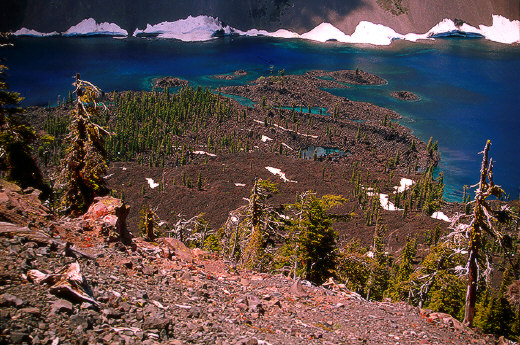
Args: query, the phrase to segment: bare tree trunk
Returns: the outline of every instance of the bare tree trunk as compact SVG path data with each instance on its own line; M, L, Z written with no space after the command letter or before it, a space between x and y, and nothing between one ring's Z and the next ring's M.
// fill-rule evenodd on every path
M479 244L475 244L472 240L472 244L470 249L469 258L468 283L466 296L465 309L465 314L463 322L466 326L471 327L473 323L473 321L475 314L475 306L477 291L478 272L477 263Z
M485 224L485 217L482 204L485 199L484 194L488 192L489 186L486 182L488 175L488 154L490 146L490 141L488 140L484 149L480 177L479 186L476 192L473 216L473 223L470 227L469 232L469 239L470 243L468 263L468 282L465 306L465 314L463 323L471 328L475 314L475 307L477 290L478 272L478 257L481 244L481 236L482 228ZM493 185L492 176L490 179L490 184Z

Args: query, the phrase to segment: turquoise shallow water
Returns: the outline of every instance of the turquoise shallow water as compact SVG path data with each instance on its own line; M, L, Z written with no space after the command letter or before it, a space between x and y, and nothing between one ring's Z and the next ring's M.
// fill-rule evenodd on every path
M517 145L520 128L520 48L496 44L483 40L439 40L423 43L395 42L389 47L359 47L330 42L326 44L268 38L229 38L197 43L188 43L159 39L63 38L16 38L14 47L1 49L0 54L10 68L8 80L12 89L19 91L26 97L25 105L56 103L58 95L66 97L76 72L80 72L85 79L92 81L105 90L149 89L151 77L173 75L190 80L193 84L214 87L244 83L280 70L290 73L302 73L310 69L324 69L331 70L359 68L385 78L389 84L378 86L353 86L348 89L329 90L337 95L369 102L395 110L404 117L400 122L413 130L414 134L426 142L431 136L439 142L442 160L439 168L445 172L446 191L445 195L448 200L460 200L463 184L471 185L477 183L480 158L477 154L483 147L487 139L491 139L493 144L491 153L495 161L495 182L502 185L512 198L518 198L520 191L520 162ZM390 97L390 91L410 90L422 98L419 102L403 102ZM238 69L248 70L248 75L234 80L220 80L210 77L215 74L231 73Z

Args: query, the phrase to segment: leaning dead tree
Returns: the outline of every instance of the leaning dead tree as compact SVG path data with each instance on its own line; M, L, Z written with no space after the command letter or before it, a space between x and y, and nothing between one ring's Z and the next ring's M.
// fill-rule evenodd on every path
M101 90L90 82L81 79L78 73L74 83L76 96L75 107L71 112L72 120L67 138L67 148L61 164L63 168L61 173L60 180L63 185L63 193L62 202L68 212L73 213L85 212L96 196L104 196L109 191L106 187L104 177L107 171L106 154L104 146L104 137L109 134L105 129L94 122L94 117L107 108L103 104L98 102L101 96Z
M510 214L510 210L505 206L495 211L487 199L493 196L499 199L504 193L500 186L495 185L493 178L493 160L489 158L489 151L491 142L488 140L482 153L483 157L480 173L480 179L475 192L473 211L470 217L470 223L466 226L458 226L457 229L464 235L468 242L467 281L467 288L465 306L465 314L463 323L468 326L472 326L475 313L475 305L477 297L477 286L479 278L479 260L484 257L486 260L486 268L483 275L489 275L491 270L491 265L485 253L481 253L484 237L489 236L493 239L498 241L502 247L508 247L509 241L509 236L504 235L497 230L495 226L498 223L504 223L508 218Z

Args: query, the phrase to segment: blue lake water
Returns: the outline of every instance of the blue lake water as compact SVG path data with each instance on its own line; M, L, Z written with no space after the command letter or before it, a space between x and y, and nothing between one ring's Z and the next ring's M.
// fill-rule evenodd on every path
M448 200L460 200L463 184L472 185L478 181L480 158L477 153L482 150L487 138L493 142L491 154L495 162L495 182L503 187L515 199L520 195L520 162L517 145L520 134L520 46L511 47L480 40L452 39L421 43L398 41L387 47L360 47L331 42L314 43L297 40L282 40L270 38L230 38L194 43L155 39L57 38L16 38L14 47L0 48L0 56L10 68L8 80L11 87L26 97L24 105L40 105L55 104L58 96L66 97L76 72L106 90L149 89L152 77L172 75L187 79L195 84L214 87L244 83L283 69L288 73L302 73L311 69L337 70L358 68L378 75L388 80L388 84L379 86L353 86L348 89L328 90L337 95L369 102L395 110L404 117L400 122L413 130L414 134L426 142L431 137L438 141L442 157L440 168L445 174L446 190L445 195ZM390 97L390 91L410 90L421 97L421 101L405 102ZM211 75L229 73L239 69L248 70L248 75L232 81L214 79Z

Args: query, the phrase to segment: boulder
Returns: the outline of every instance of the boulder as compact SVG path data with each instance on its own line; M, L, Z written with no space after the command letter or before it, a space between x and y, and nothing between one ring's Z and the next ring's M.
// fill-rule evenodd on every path
M179 240L174 238L162 238L162 242L165 248L164 248L163 252L169 251L170 255L173 254L177 257L186 262L192 263L194 256L191 250L183 243Z
M132 236L131 235L127 228L126 221L129 211L129 206L125 204L119 199L109 196L95 198L95 202L91 205L86 213L82 217L82 222L84 230L92 230L100 233L109 242L120 241L126 244L130 244Z

